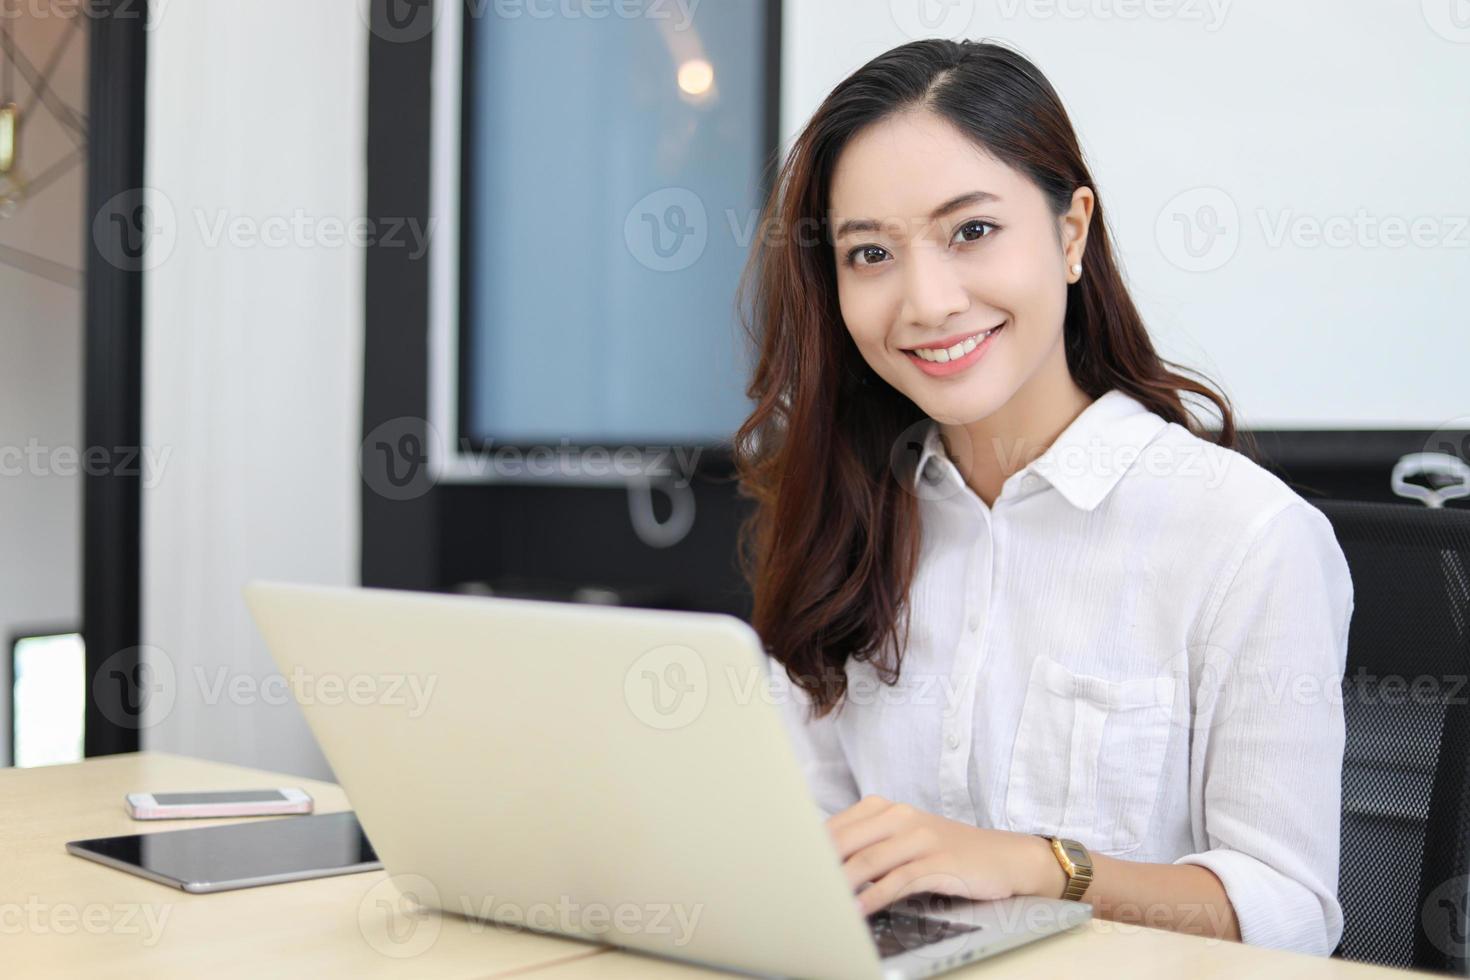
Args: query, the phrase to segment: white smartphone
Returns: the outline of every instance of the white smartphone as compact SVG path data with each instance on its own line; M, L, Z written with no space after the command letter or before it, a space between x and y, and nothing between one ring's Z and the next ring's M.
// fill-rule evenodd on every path
M134 819L143 820L298 814L307 814L313 811L313 799L298 787L256 790L160 793L132 793L125 797L127 810Z

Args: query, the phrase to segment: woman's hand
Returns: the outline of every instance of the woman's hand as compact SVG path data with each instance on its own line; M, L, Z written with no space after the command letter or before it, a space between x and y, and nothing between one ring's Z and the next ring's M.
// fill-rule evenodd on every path
M1035 894L1060 898L1067 881L1047 841L1034 835L975 827L876 796L869 796L828 819L827 827L839 850L850 885L856 890L869 883L857 896L859 907L867 916L910 894L929 892L977 901Z

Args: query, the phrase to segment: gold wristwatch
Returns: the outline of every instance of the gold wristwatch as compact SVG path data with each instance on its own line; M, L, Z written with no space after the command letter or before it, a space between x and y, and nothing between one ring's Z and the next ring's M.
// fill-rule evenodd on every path
M1050 842L1052 849L1067 876L1067 883L1061 898L1067 900L1078 901L1093 879L1093 864L1088 850L1080 843L1074 840L1041 834L1039 836Z

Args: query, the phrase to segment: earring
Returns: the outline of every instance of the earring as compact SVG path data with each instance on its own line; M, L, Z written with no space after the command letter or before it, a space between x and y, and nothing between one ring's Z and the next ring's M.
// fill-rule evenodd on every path
M1071 272L1075 275L1080 276L1082 271L1082 267L1080 263L1078 264L1074 264L1071 268Z

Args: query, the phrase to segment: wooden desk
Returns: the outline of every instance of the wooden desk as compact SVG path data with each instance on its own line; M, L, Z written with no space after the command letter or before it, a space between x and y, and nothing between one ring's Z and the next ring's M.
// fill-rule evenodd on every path
M545 980L674 980L733 976L628 952L445 916L402 917L390 923L381 900L393 897L384 871L206 895L192 895L70 855L63 849L67 840L140 832L122 807L125 792L302 786L315 797L319 813L349 808L336 785L175 756L144 753L91 760L78 765L0 772L0 959L5 977L70 976L135 978L301 976L489 978L512 974ZM1086 926L945 975L956 978L1126 977L1130 980L1232 980L1242 976L1299 980L1368 980L1430 975L1276 951L1095 920ZM232 821L160 821L152 827L160 830Z
M136 822L124 811L123 798L127 792L231 789L300 786L314 797L318 813L350 808L337 785L181 757L147 753L94 759L77 765L0 771L0 976L12 977L225 978L235 977L490 978L565 959L599 955L602 946L469 922L456 917L403 918L388 935L388 914L378 902L391 887L382 871L197 896L68 854L63 847L68 840L236 822L240 819Z

